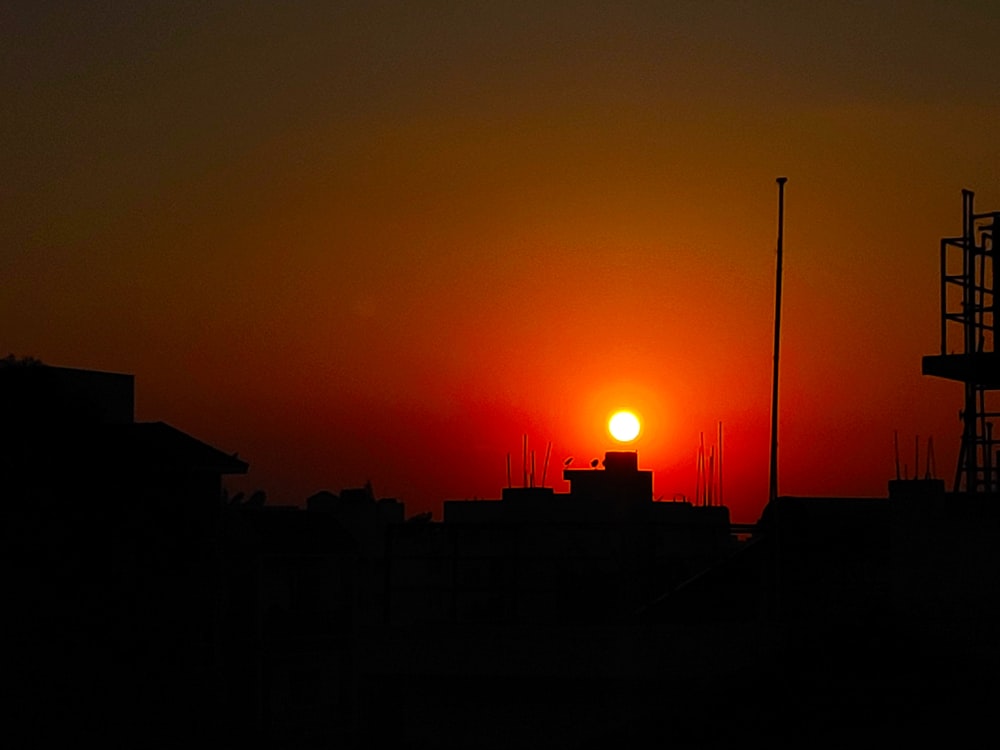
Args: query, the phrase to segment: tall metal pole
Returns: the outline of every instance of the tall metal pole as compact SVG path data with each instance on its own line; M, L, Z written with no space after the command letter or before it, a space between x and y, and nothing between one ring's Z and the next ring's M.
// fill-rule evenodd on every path
M788 178L780 177L776 180L779 191L776 284L772 387L771 420L770 468L769 502L774 502L778 495L777 468L778 424L778 383L782 277L783 245L784 185Z

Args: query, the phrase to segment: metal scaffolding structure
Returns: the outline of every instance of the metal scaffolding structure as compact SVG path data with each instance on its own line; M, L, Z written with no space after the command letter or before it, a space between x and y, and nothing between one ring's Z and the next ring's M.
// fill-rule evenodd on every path
M953 492L990 493L1000 490L1000 458L997 454L998 439L994 437L994 422L1000 415L991 396L1000 390L1000 355L995 348L995 333L997 321L997 282L1000 275L1000 262L995 257L1000 230L1000 211L975 213L973 191L963 190L962 236L942 239L940 246L941 354L923 358L923 373L961 382L964 388L964 403L959 415L963 428Z

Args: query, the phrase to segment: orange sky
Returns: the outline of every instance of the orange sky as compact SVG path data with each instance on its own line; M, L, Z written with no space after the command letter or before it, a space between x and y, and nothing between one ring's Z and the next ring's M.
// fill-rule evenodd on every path
M912 472L913 438L934 436L938 474L951 480L958 448L960 387L920 376L920 358L938 347L938 244L961 230L961 188L975 189L979 210L1000 210L1000 52L994 35L1000 12L992 2L912 2L901 14L896 3L371 3L133 3L101 10L72 3L26 3L0 10L4 38L0 250L0 354L34 355L47 363L135 373L139 419L160 419L246 459L252 470L238 488L264 488L275 502L299 503L311 492L372 482L378 495L404 499L408 513L438 509L441 499L500 496L510 451L518 478L523 434L540 461L552 441L547 483L565 491L560 469L569 455L580 465L612 448L604 420L617 407L635 407L646 421L637 449L658 496L693 495L699 434L711 445L720 420L725 431L725 499L737 521L755 521L766 498L778 175L786 176L780 475L781 494L885 495L896 429Z

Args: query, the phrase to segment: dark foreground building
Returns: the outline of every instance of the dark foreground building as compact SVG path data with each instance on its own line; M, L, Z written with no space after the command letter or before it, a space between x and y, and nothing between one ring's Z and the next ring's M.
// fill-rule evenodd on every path
M4 678L10 699L7 709L37 746L52 740L115 740L139 744L207 733L215 721L216 680L218 536L222 476L246 472L247 464L162 422L136 423L133 418L134 384L132 376L7 361L0 368L0 401L5 417L0 444L0 479L6 630Z
M29 365L0 367L0 403L8 417L0 446L5 596L4 673L10 729L40 745L90 742L133 747L202 743L246 747L481 747L594 748L645 743L650 736L674 747L840 747L848 743L914 744L932 739L962 746L991 731L1000 673L1000 498L988 493L947 493L939 480L891 481L887 498L779 498L767 507L748 541L736 543L725 508L652 501L650 472L640 470L634 452L609 452L602 468L567 471L569 494L538 487L506 488L499 500L447 502L443 522L404 518L401 503L376 499L370 487L315 495L306 510L223 501L222 477L246 471L247 463L162 423L135 423L132 376Z
M686 715L707 742L720 747L739 740L745 727L753 724L757 737L771 746L838 746L864 738L866 742L891 744L936 741L965 746L991 731L1000 688L995 676L1000 668L1000 546L1000 496L946 492L940 479L890 481L888 498L780 497L765 509L752 540L728 559L712 567L642 609L643 626L664 634L687 628L717 635L716 648L728 666L703 684ZM717 723L703 705L715 705L732 719Z
M312 513L292 507L227 507L223 513L218 589L218 639L216 653L219 694L212 703L219 716L215 729L219 741L226 747L275 747L298 748L356 746L358 704L355 630L358 626L359 562L356 540L329 515Z
M726 507L653 501L651 472L639 469L636 452L615 451L606 453L602 466L564 471L571 491L560 494L547 487L507 487L497 500L445 501L442 523L414 520L390 527L386 544L388 604L384 625L359 634L360 682L366 708L360 718L362 733L389 744L435 747L578 747L601 736L601 747L616 744L624 721L649 709L664 684L679 689L711 644L694 634L666 634L642 625L638 613L643 604L733 554L738 547ZM374 706L395 706L392 722L385 722Z
M635 451L608 451L602 468L565 470L571 491L562 494L545 487L505 487L500 500L445 501L442 523L411 523L389 527L387 550L388 619L393 624L446 622L539 625L563 623L601 624L631 622L638 606L725 556L734 546L727 508L653 501L652 472L639 469Z

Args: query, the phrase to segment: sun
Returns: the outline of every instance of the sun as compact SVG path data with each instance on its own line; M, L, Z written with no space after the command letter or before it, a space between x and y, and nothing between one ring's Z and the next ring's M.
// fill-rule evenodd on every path
M629 411L619 411L610 418L608 425L608 429L613 438L620 442L629 442L635 439L638 435L640 431L640 422L636 415Z

